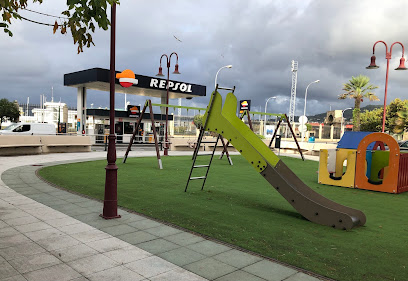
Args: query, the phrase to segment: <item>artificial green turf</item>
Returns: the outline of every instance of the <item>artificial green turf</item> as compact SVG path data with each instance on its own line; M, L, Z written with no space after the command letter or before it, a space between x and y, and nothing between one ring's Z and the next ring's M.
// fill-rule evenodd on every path
M227 160L214 159L204 191L200 191L201 181L192 181L186 194L184 189L191 166L191 157L169 157L163 158L163 170L158 170L156 158L129 158L124 165L118 158L118 204L136 211L239 246L299 267L339 280L408 280L408 192L398 195L322 185L317 184L318 162L281 157L282 159L306 184L321 194L339 203L362 210L367 216L366 226L347 231L341 231L309 222L299 214L240 156L232 156L234 166L229 166ZM97 161L47 167L40 170L40 176L58 185L103 200L106 161Z

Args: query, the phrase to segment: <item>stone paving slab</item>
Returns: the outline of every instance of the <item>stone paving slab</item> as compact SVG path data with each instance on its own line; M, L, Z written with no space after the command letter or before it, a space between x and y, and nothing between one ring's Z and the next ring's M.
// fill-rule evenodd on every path
M35 255L25 256L11 260L9 262L18 272L22 274L26 273L51 266L53 265L60 264L61 262L58 258L47 252L43 252Z
M238 270L233 272L216 279L214 280L219 281L233 281L237 280L254 281L265 281L265 279L263 279L248 273L241 270Z
M231 248L227 246L213 242L214 241L205 240L203 241L189 245L186 247L188 248L204 255L209 257L212 256L231 250Z
M180 246L176 244L161 238L159 238L150 241L138 244L137 245L138 247L143 249L153 254L158 254L162 253L167 252L180 247Z
M103 231L114 236L117 236L129 233L133 233L139 230L137 230L137 229L128 225L120 225L116 226L112 226L100 229Z
M131 281L148 280L145 277L135 272L124 266L119 266L111 268L89 275L87 275L87 280L96 281L109 281L116 280L127 281Z
M183 266L203 259L205 258L205 256L201 254L194 251L188 249L184 247L180 247L173 250L168 251L158 255L159 256L170 262L179 266Z
M243 268L242 270L269 281L279 281L284 280L291 276L296 274L297 272L296 270L289 268L279 264L270 262L270 261L263 260L256 263Z
M64 262L69 262L73 261L98 254L99 252L92 248L86 245L81 244L77 244L79 245L72 246L65 248L66 247L57 250L53 250L49 252L59 259Z
M252 255L233 249L234 250L227 251L214 256L212 257L215 259L232 266L239 268L243 268L250 265L262 260L262 258Z
M261 280L313 281L320 280L290 268L232 248L139 215L118 210L122 218L113 220L104 220L99 215L103 206L101 202L79 196L69 192L52 187L37 178L34 173L39 167L26 165L41 163L45 166L71 162L76 158L83 158L75 161L95 160L98 156L105 158L106 153L77 153L75 154L52 154L44 156L25 156L9 158L8 165L0 164L1 179L0 184L0 193L6 196L0 196L0 237L6 237L0 240L0 264L7 264L3 269L4 277L0 268L0 281L6 277L12 280L54 280L50 277L58 273L58 280L153 280L157 281L186 280L256 281ZM4 182L14 188L17 193L5 186ZM23 268L24 263L29 266Z
M182 267L201 276L210 280L213 280L233 272L239 270L236 268L228 265L216 260L212 258L207 258L184 266Z
M165 239L181 246L185 246L197 243L205 240L203 238L193 234L185 232L175 234L163 238Z
M158 237L149 233L142 231L139 231L135 232L122 235L116 236L120 239L134 245L149 241L153 240L158 238Z

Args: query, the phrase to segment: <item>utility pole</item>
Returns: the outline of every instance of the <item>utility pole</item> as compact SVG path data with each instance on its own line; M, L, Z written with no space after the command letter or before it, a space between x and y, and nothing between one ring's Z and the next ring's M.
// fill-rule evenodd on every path
M178 118L179 120L178 125L180 128L181 124L181 108L178 108ZM182 100L180 97L178 100L178 106L181 106Z
M292 124L294 124L295 107L296 103L296 95L297 77L298 65L298 61L296 61L292 60L291 70L292 72L292 76L291 95L289 113L289 122ZM287 137L287 130L285 130L285 137Z

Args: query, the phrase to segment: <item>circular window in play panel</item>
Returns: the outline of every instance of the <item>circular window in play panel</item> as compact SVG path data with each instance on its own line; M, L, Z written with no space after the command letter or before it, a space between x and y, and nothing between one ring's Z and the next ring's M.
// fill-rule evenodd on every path
M366 176L369 183L377 185L382 184L385 178L388 174L389 169L389 165L390 151L385 149L389 148L386 144L380 141L375 142L371 143L366 151Z

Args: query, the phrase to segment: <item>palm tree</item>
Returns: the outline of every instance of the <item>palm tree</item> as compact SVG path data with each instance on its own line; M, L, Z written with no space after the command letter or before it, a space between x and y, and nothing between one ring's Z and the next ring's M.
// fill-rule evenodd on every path
M362 101L363 103L363 98L367 98L371 101L377 101L380 99L371 91L379 87L369 84L370 78L364 75L360 75L356 77L352 76L348 83L345 83L342 90L346 92L339 95L338 99L342 99L351 98L355 99L355 104L353 112L353 121L354 125L353 127L353 131L360 131L360 105Z

